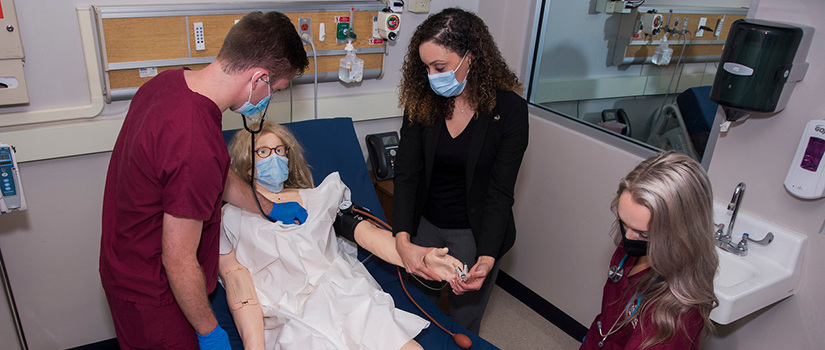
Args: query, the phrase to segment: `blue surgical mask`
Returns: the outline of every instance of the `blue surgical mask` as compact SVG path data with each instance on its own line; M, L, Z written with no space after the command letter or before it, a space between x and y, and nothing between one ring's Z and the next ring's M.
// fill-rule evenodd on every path
M466 52L458 66L455 70L433 74L428 74L429 82L432 89L438 95L445 97L451 97L459 95L464 90L467 80L466 76L464 81L459 83L454 74L461 65L466 57ZM469 76L469 69L468 74Z
M242 106L237 109L235 109L232 111L242 115L247 116L259 113L263 111L268 105L272 94L270 94L265 97L255 105L250 104L252 92L254 88L254 84L251 85L248 100ZM253 81L255 79L253 75ZM268 82L266 82L268 86Z
M247 116L256 114L262 112L267 106L270 100L271 96L272 95L268 95L260 101L257 105L253 105L248 101L244 103L241 107L232 111L242 115Z
M271 192L275 193L280 192L283 188L283 183L287 180L289 175L288 158L273 153L268 157L255 162L256 174L256 182Z

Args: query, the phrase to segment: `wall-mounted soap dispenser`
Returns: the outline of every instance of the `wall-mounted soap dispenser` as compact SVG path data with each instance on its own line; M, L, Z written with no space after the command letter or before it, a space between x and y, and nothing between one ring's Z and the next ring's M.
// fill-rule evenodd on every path
M796 83L804 78L809 64L805 60L810 47L814 31L813 27L752 19L742 19L734 22L728 35L711 91L711 99L721 105L725 110L727 120L734 121L746 118L750 112L768 113L781 111L786 105Z
M794 157L784 183L787 190L792 194L798 197L806 199L816 199L825 197L825 153L825 120L812 120L806 124L802 137L799 143Z
M23 67L24 54L13 0L0 0L0 107L8 105L25 104L29 102Z

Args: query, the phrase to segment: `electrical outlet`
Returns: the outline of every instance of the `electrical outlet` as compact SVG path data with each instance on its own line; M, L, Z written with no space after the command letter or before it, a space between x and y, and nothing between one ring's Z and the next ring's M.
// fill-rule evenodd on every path
M410 0L407 3L407 10L411 12L418 13L425 13L429 12L430 4L430 0Z
M205 50L204 29L202 22L195 22L193 25L194 29L195 45L196 50L199 51Z
M303 37L303 34L307 34L311 36L310 27L311 29L311 22L310 18L299 18L299 36ZM304 41L304 45L308 45L311 43L305 42Z
M695 37L702 37L704 33L704 29L700 28L703 26L706 26L707 20L707 18L703 17L699 19L699 21L696 32Z

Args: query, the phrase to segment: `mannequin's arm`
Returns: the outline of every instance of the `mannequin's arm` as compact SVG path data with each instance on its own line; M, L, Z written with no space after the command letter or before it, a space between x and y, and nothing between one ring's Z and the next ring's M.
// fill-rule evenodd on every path
M391 232L380 228L367 221L361 221L355 228L354 236L357 244L383 260L398 266L404 266L400 256L396 248L395 237L393 237ZM438 275L443 281L452 281L456 276L456 272L455 267L462 267L463 263L451 256L447 254L448 248L431 248L424 257L424 262L427 267Z
M263 315L249 270L237 261L234 250L227 254L219 255L219 266L220 276L226 290L227 302L242 340L245 349L259 349L263 350L265 345Z

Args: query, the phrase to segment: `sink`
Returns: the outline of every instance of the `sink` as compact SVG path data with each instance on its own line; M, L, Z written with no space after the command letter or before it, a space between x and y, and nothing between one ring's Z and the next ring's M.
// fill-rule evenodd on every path
M725 252L728 254L719 254L720 265L725 267L724 269L720 269L717 271L717 275L714 281L715 288L730 288L752 279L758 276L759 272L756 268L750 265L739 257L733 254Z
M710 317L716 323L727 324L794 294L800 278L801 266L807 236L770 222L744 211L739 211L732 235L732 242L739 242L743 233L748 233L750 237L757 240L761 239L769 232L773 232L775 238L768 246L762 246L749 241L747 256L741 257L716 247L719 258L719 267L714 282L714 289L720 305L711 312ZM726 203L714 202L714 213L715 223L729 224L731 213L727 210Z

